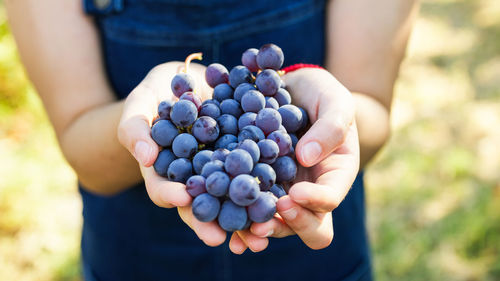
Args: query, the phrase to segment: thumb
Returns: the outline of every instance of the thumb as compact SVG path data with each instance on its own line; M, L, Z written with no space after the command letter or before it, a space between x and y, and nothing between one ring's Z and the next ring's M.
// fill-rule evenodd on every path
M142 90L140 86L133 91L127 99L124 104L122 116L118 128L118 138L120 142L135 158L142 166L149 167L154 163L159 152L159 148L158 146L151 137L151 130L150 125L155 115L154 111L156 107L153 99L149 100L147 94L140 94L141 90Z
M317 112L314 114L309 113L309 116L313 115L311 119L313 125L299 141L296 147L296 152L297 159L303 166L308 167L312 166L322 161L344 142L347 133L350 126L354 120L354 101L349 91L340 85L332 90L338 92L334 94L323 93L318 100Z

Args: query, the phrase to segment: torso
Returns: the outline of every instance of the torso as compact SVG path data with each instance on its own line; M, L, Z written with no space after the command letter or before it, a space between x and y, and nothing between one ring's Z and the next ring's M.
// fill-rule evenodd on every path
M246 253L240 256L231 254L226 244L213 248L204 245L180 219L175 209L163 209L156 206L149 199L143 185L139 185L111 198L98 197L81 190L84 206L84 222L82 242L82 250L85 278L89 280L327 280L370 280L369 253L364 221L364 198L361 174L346 198L333 215L335 231L334 241L328 248L318 251L309 250L297 237L271 239L268 249L261 253ZM220 62L229 68L239 64L242 52L249 48L272 42L282 47L285 54L285 65L303 62L323 65L325 48L324 21L324 1L303 0L299 1L248 1L226 0L211 1L195 0L129 0L123 2L123 11L95 16L100 31L105 64L112 85L118 97L122 100L135 87L152 67L163 62L184 59L188 54L201 51L205 54L202 63Z

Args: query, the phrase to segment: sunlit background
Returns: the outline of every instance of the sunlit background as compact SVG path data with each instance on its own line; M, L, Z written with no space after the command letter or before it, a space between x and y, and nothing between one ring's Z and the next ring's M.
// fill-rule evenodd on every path
M400 78L396 86L391 120L393 131L390 141L367 170L366 177L368 208L368 221L374 256L375 273L378 280L500 280L500 0L427 0L422 2L421 12L410 41L407 58L402 66ZM79 239L81 223L81 203L77 192L75 175L63 159L41 103L25 76L6 22L5 10L0 0L0 280L80 280L79 257Z

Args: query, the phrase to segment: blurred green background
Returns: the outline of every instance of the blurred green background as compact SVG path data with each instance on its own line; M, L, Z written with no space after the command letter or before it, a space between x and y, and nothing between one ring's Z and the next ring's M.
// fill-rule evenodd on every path
M393 134L389 142L367 169L366 176L369 227L373 250L376 276L378 280L500 280L500 0L425 0L410 41L407 58L401 67L401 75L395 89L392 117ZM80 280L79 257L79 233L81 225L81 204L76 188L76 179L57 147L55 137L39 99L27 80L20 64L13 39L8 29L5 12L0 2L0 280Z

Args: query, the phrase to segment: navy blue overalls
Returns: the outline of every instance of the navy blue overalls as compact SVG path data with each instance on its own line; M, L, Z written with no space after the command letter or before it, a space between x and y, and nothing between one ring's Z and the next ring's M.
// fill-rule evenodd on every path
M248 250L241 256L231 254L227 242L216 248L206 246L180 219L176 210L157 207L149 198L142 183L112 197L101 197L87 192L80 186L83 205L82 261L85 281L163 280L188 281L215 280L219 281L324 280L371 280L370 255L365 226L365 212L363 182L361 173L344 201L333 213L335 236L331 246L321 250L310 250L297 236L279 239L271 239L267 250L255 254ZM250 47L258 48L265 43L275 43L283 49L285 56L285 65L300 63L324 64L325 52L325 1L313 0L254 0L250 1L226 0L83 0L85 11L94 17L100 34L103 59L109 80L118 98L123 100L154 66L169 61L182 60L191 53L203 51L205 64L219 62L229 69L241 63L241 54Z

